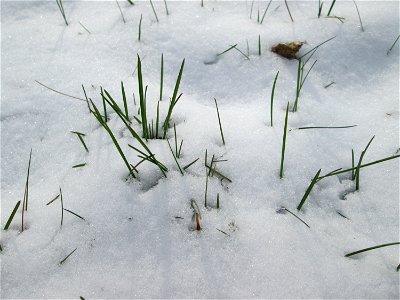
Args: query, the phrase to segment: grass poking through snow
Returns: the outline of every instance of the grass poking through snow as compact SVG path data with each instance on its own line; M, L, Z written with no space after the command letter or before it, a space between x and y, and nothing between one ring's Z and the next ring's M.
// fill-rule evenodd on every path
M21 201L18 201L15 206L12 212L5 225L4 230L8 230L8 229L11 224L14 217L20 205Z
M220 131L221 137L223 144L224 145L225 145L225 141L222 128L220 116L218 107L217 100L214 98L215 103L217 112L218 119Z
M369 251L376 249L385 247L389 246L398 245L400 244L400 242L393 242L395 243L391 243L383 244L371 247L366 248L353 252L346 254L345 257L349 257L357 254Z
M273 126L273 113L274 97L276 85L277 80L279 75L279 71L278 71L275 77L272 89L270 101L270 124L272 128Z
M62 0L56 0L56 2L60 11L61 14L64 20L66 25L68 26L69 25L67 21L63 5Z
M284 161L285 155L286 141L287 131L288 119L289 105L289 101L286 108L285 121L284 130L283 134L282 147L281 155L280 174L280 178L283 178Z

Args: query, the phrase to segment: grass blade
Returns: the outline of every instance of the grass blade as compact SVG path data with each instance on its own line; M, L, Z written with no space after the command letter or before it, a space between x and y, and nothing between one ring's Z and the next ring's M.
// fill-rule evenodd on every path
M88 148L83 139L83 136L85 136L85 134L79 132L73 131L70 132L76 134L79 139L81 142L81 143L86 151L87 152L89 152Z
M118 0L116 0L116 3L119 9L124 25L126 22L126 21L124 17L123 13L119 4Z
M270 0L268 4L266 9L265 10L260 22L260 24L262 24L266 15L267 12L272 1L273 0Z
M78 249L76 248L71 252L61 261L60 262L59 264L62 265L74 252Z
M330 14L333 8L336 1L337 0L333 0L329 10L327 16L330 16Z
M285 4L290 17L292 22L294 22L294 21L291 14L287 1L288 0L285 0Z
M314 47L310 50L298 58L301 59L307 55L308 54L317 49L324 44L334 39L337 36L334 36L332 37L327 40L326 40L323 42Z
M60 11L60 12L62 15L66 25L68 26L69 25L66 18L64 9L63 5L62 0L56 0L56 2Z
M279 75L279 71L278 71L275 77L273 85L271 94L270 107L270 124L272 128L273 126L273 111L274 97L275 89L277 80Z
M46 204L46 206L50 205L52 203L60 197L60 194L59 194L56 196Z
M28 164L27 175L26 179L25 188L23 204L23 208L26 212L28 208L29 188L29 180L30 170L32 154L32 148L30 151L30 155Z
M283 178L283 173L284 161L286 144L287 128L288 120L289 102L288 102L286 110L285 121L283 137L282 144L281 160L280 171L280 178Z
M184 174L175 155L174 154L170 144L168 140L167 141L167 142L171 151L171 152L178 167L181 174L184 175Z
M60 187L59 191L61 204L61 221L60 228L62 228L63 222L64 212L63 199L61 187Z
M183 170L189 169L188 168L199 160L199 158L196 159L184 167L183 166Z
M169 15L169 13L166 0L164 0L165 8L167 16Z
M321 169L319 169L319 170L314 177L306 191L302 199L297 207L298 212L302 207L307 199L318 179L321 172Z
M86 220L84 218L79 215L75 213L70 210L64 208L64 210L70 213L83 220Z
M158 24L159 20L156 13L155 9L151 0L149 0L154 14Z
M364 32L364 29L361 18L358 7L355 1L353 0L353 2L356 8L360 24L362 32Z
M180 97L181 96L177 97L183 70L185 62L185 59L183 59L178 76L176 82L174 89L173 96L172 96L167 115L164 122L163 126L164 130L163 139L167 138L166 137L166 134L169 127L170 120L172 115L172 112L174 107L178 101Z
M127 101L124 87L123 81L121 81L121 89L124 106L125 114L127 120L129 120L129 116L128 109Z
M360 171L360 167L364 156L370 145L375 137L376 136L373 136L362 153L361 154L357 167L355 174L356 178L356 190L359 190Z
M87 165L87 163L83 163L79 164L72 166L72 168L79 168L83 167Z
M317 126L301 127L290 129L293 130L300 130L317 129L343 129L357 127L357 125L348 125L344 126Z
M217 112L218 119L220 131L221 137L223 144L224 145L225 145L225 141L222 128L220 117L219 111L216 98L214 98L215 103Z
M140 107L142 126L143 136L147 141L148 137L147 119L146 106L146 100L145 95L143 89L143 85L142 70L141 61L139 55L138 56L137 66L138 74L139 95L140 97Z
M391 52L395 45L398 41L400 37L400 35L399 35L394 42L387 52L387 54L388 56L390 52Z
M231 50L237 46L237 44L230 46L229 48L220 53L216 54L216 56L218 56L222 55Z
M21 201L18 201L15 206L10 216L7 221L6 226L5 224L4 230L8 230L9 227L18 209L20 205Z
M284 207L282 207L276 211L279 213L289 212L292 216L294 216L295 217L305 225L309 228L311 227L304 221L299 217L288 209Z
M141 14L139 23L138 34L138 41L142 40L141 39L141 30L142 18L142 14Z
M164 68L164 64L163 55L162 53L161 60L161 66L160 83L160 92L159 101L162 101L163 89L163 80Z
M400 244L400 242L396 242L392 243L389 243L375 246L367 248L362 249L357 251L346 254L345 257L349 257L360 253L365 252L372 250L389 246L398 245Z

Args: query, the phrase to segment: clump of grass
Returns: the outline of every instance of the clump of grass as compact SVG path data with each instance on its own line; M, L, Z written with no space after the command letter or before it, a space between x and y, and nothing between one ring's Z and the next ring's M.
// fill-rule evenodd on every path
M74 252L78 249L76 248L71 252L62 260L61 260L59 264L62 265Z
M274 96L276 85L277 80L279 75L279 71L278 71L275 77L272 89L270 103L270 124L272 128L273 126L273 108L274 100Z
M14 217L20 205L21 201L18 201L15 206L12 212L5 225L4 230L8 230L8 229L11 224Z
M327 16L330 16L330 14L335 4L336 0L333 0L329 9Z
M338 169L327 174L322 176L319 176L319 171L312 181L306 191L304 195L297 208L300 210L304 204L316 182L328 177L334 176L345 173L352 172L352 176L355 176L353 172L357 172L357 168L359 170L366 167L381 163L389 160L396 159L400 157L400 155L396 155L388 157L378 160L362 165L357 165L355 168L353 163L352 168L346 169Z
M56 0L56 2L60 11L61 14L64 20L66 25L68 26L69 25L67 21L63 5L62 0Z
M142 15L141 13L138 29L138 41L142 40L141 39L141 29L142 19Z
M151 0L149 0L154 14L157 22L158 24L159 20L153 4Z
M162 163L155 158L155 156L140 137L131 126L131 123L125 117L122 111L111 95L105 90L106 95L105 100L108 104L114 111L125 125L131 134L133 138L137 140L145 150L147 154L133 146L128 144L128 146L138 152L138 156L143 160L139 164L145 161L147 161L157 166L166 178L166 172L169 170ZM136 167L130 165L129 169L133 170L137 172ZM128 163L126 159L123 160ZM121 155L122 149L120 153Z
M71 131L71 133L76 134L80 141L87 153L88 152L89 152L88 148L85 142L84 141L83 137L87 136L83 133L75 131Z
M95 104L91 100L91 104L94 110L93 109L92 113L100 124L107 132L111 138L114 144L126 166L129 172L129 175L133 177L134 178L136 178L133 169L126 158L119 144L112 131L102 117L100 113ZM103 94L102 96L105 102L105 98Z
M389 55L389 54L392 50L398 41L400 37L400 35L399 35L394 42L387 52L387 55Z
M121 8L119 4L118 0L116 0L116 3L120 12L121 16L122 19L124 24L126 23L126 21Z
M288 119L289 105L289 101L286 108L285 121L284 130L283 134L282 147L281 155L280 174L280 178L283 178L284 161L285 155L286 141L287 131Z
M215 103L217 112L218 119L220 131L221 137L223 144L224 145L225 145L225 141L222 128L220 117L217 101L214 97L214 99Z
M398 245L400 244L400 242L395 242L391 243L383 244L371 247L366 248L353 252L346 254L345 257L349 257L360 253L370 251L376 249L385 247L389 246Z
M269 8L271 3L272 3L272 0L270 0L267 6L261 19L260 24L262 24L266 15L267 12Z

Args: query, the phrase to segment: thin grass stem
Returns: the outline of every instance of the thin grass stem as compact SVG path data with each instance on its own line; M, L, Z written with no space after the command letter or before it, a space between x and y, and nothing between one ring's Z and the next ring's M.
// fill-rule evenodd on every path
M389 246L398 245L400 244L400 242L395 242L393 243L389 243L375 246L367 248L362 249L357 251L346 254L345 257L349 257L360 253L370 251L376 249L385 247Z
M284 171L283 173L284 165L285 152L286 144L287 129L288 121L289 103L290 102L288 102L286 110L285 121L283 137L282 144L281 160L280 169L280 178L284 178L283 177Z
M4 228L4 230L8 230L9 226L10 226L15 215L20 205L21 201L18 201L15 206L9 218L8 219Z

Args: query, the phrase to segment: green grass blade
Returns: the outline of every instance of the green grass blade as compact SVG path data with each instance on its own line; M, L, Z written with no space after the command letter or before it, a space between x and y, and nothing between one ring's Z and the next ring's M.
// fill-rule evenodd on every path
M127 100L124 87L123 81L121 81L121 89L124 106L125 114L127 120L129 120L129 116L128 109Z
M52 203L60 197L60 194L59 194L56 196L46 204L46 206L50 205Z
M269 8L272 1L273 0L270 0L268 4L266 9L265 10L260 22L260 24L262 24L266 15L267 12Z
M12 222L13 219L20 205L21 201L18 201L15 206L4 228L4 230L8 230L9 227Z
M336 0L333 0L329 10L327 16L330 16L330 14L335 4Z
M400 242L396 242L392 243L389 243L375 246L367 248L362 249L357 251L346 254L345 257L349 257L360 253L365 252L372 250L389 246L398 245L400 244Z
M174 159L178 167L181 174L184 175L184 174L175 155L171 146L168 140L167 141L168 144Z
M258 53L260 57L261 55L261 38L259 34L258 39Z
M222 128L220 117L218 106L216 98L214 98L215 103L217 112L218 119L220 131L221 137L223 144L224 145L225 145L225 141Z
M332 37L327 40L326 40L323 42L314 47L310 50L298 58L301 59L313 51L317 49L324 44L334 39L335 38L337 37L335 36Z
M160 93L159 100L162 101L163 91L163 85L164 69L164 62L163 55L162 53L161 60L161 66L160 83Z
M64 208L64 210L70 213L79 218L83 220L86 220L84 218L70 210Z
M62 265L74 252L78 249L76 248L71 252L62 260L61 260L59 264Z
M137 66L138 74L139 96L140 96L140 107L142 122L143 137L147 140L148 138L147 124L146 105L146 101L144 92L143 87L142 68L141 61L139 55L138 56Z
M394 42L387 52L387 55L389 55L389 54L392 50L398 41L400 37L400 35L399 35Z
M25 186L24 198L23 205L23 210L24 208L26 212L28 208L29 190L29 182L30 170L32 154L32 148L30 151L30 155L28 165L26 181Z
M183 170L186 170L187 169L199 160L199 158L196 159L184 167L183 166Z
M285 121L283 137L282 144L281 160L280 171L280 178L283 178L284 159L285 157L286 140L287 132L288 117L289 107L289 102L288 102L286 110Z
M138 32L138 41L142 40L141 39L141 30L142 18L142 14L141 14L139 23Z
M278 71L275 77L273 85L271 94L270 107L270 124L272 128L273 126L273 108L274 100L274 96L276 85L277 80L279 75L279 71Z
M177 97L178 92L182 76L182 74L185 62L185 59L183 59L175 86L173 94L168 111L167 115L165 119L163 127L164 129L163 139L167 138L166 137L167 129L168 131L170 121L172 114L173 109L181 96Z
M400 155L393 155L395 156L386 157L386 158L375 161L362 165L356 167L343 170L337 172L329 173L326 175L320 177L319 180L323 179L324 178L337 175L355 170L358 168L360 169L363 168L373 165L381 163L389 160L396 159L400 157Z
M166 0L164 0L165 8L167 16L169 15L169 13Z
M231 46L227 49L220 53L216 54L216 56L218 56L222 55L231 50L237 46L237 44L234 44L236 45Z
M375 137L376 136L373 136L362 153L359 160L355 174L356 180L356 190L359 190L360 172L360 167L362 163L363 158L369 147Z
M312 190L314 186L318 180L321 170L320 168L319 170L314 177L306 191L298 206L297 207L298 212L302 207L307 199Z
M114 135L111 130L108 126L104 120L102 120L101 116L97 108L93 102L93 100L91 103L94 110L93 114L99 122L108 133L112 140L116 148L124 162L127 167L129 171L129 174L133 176L134 179L135 177L135 176L131 167L122 150ZM127 122L124 120L123 120L123 121Z
M89 111L89 113L91 113L91 109L89 103L89 102L85 89L83 85L82 84L82 88L85 96L86 101Z
M79 168L83 167L87 165L87 163L83 163L79 164L72 166L72 168Z
M159 20L158 17L156 13L155 9L151 0L149 0L154 14L157 22L158 24Z
M60 193L61 210L61 221L60 228L62 228L63 222L64 212L63 199L61 187L60 186L59 193L60 191L59 195Z

